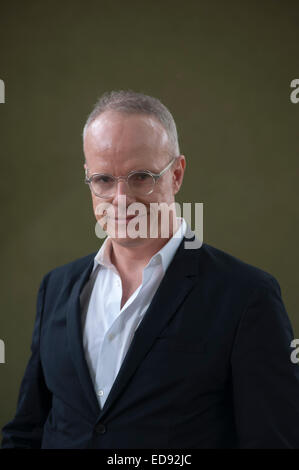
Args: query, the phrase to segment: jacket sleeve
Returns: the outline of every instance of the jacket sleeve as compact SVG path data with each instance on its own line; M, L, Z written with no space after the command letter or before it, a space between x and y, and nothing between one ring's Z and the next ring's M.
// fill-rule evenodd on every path
M242 316L235 339L231 359L234 402L235 418L240 448L284 448L295 449L299 448L299 365L291 361L291 342L294 337L292 328L289 318L282 300L280 286L274 277L262 287L255 289Z
M31 347L31 353L21 384L18 399L15 417L7 424L2 429L3 436L2 445L2 449L7 448L41 448L41 443L43 430L43 426L51 408L52 396L45 383L40 360L40 333L44 300L46 280L47 275L43 279L38 292L36 315L33 332Z

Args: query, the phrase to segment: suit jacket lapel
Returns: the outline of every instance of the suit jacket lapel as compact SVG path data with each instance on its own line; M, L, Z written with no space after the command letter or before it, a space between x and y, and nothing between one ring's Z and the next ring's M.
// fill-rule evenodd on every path
M186 239L185 237L177 251L151 303L134 336L128 351L98 419L102 419L106 414L113 403L122 392L127 383L150 348L159 333L175 313L196 282L198 274L198 257L194 255L193 250L184 248L184 243Z
M95 253L91 259L87 267L73 285L67 306L67 333L70 349L71 356L81 384L86 396L86 402L90 405L92 414L93 416L97 416L100 410L101 409L96 396L92 380L86 360L83 344L83 335L81 319L81 315L80 294L84 286L88 282L93 266Z

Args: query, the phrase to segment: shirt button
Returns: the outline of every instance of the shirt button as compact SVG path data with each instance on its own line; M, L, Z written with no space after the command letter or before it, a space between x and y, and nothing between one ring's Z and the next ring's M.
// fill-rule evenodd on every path
M101 423L97 423L94 430L95 430L96 434L104 434L106 431L106 427L105 425Z
M111 341L114 339L115 335L111 333L111 335L110 333L108 337L109 339Z
M103 396L104 393L103 390L98 390L97 395L99 396Z

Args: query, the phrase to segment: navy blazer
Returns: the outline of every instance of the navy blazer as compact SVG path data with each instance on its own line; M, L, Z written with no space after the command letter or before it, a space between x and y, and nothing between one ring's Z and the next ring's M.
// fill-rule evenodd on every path
M129 349L103 408L99 405L85 357L83 347L79 295L92 270L96 252L55 269L44 276L38 293L37 306L30 356L21 385L15 417L3 429L2 448L92 448L96 449L147 448L299 448L299 366L291 361L293 330L282 300L279 284L272 275L205 243L199 249L185 249L183 239L145 315L136 331Z

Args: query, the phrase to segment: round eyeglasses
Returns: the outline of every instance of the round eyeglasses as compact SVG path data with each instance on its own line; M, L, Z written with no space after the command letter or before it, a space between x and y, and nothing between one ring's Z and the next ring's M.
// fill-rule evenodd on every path
M153 191L156 183L161 176L169 169L176 159L178 157L173 157L171 161L168 164L160 173L156 174L148 170L130 172L127 176L122 176L116 177L109 174L94 174L89 177L87 175L88 168L86 171L85 183L89 185L94 194L98 197L103 198L109 198L114 196L118 181L122 179L122 180L126 181L132 193L136 196L143 196L151 194Z

